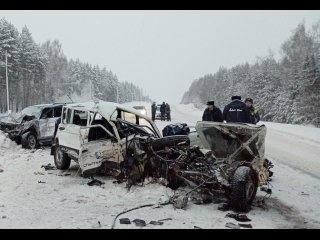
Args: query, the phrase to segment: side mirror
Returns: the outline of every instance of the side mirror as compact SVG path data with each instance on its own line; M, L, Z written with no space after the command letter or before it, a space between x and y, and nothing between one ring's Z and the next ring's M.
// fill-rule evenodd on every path
M44 113L41 117L41 119L46 119L47 117L46 113L45 115Z

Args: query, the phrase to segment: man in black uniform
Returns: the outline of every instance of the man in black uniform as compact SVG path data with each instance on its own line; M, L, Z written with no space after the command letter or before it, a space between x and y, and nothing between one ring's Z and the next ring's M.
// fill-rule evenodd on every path
M163 103L160 107L161 117L161 121L165 121L166 106L165 102L163 102Z
M226 106L225 107L223 113L223 120L225 120L227 122L234 122L251 123L251 120L250 113L245 103L241 101L241 96L232 96L231 100L233 101Z
M223 121L222 114L221 110L217 107L214 105L214 101L208 101L207 104L208 107L205 110L202 117L202 121L208 121L221 122Z
M152 121L156 121L155 120L156 111L157 107L155 102L153 102L153 104L151 106L152 120Z

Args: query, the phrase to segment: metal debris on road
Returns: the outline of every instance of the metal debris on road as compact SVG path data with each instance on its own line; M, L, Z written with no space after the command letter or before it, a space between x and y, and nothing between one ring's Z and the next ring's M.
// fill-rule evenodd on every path
M119 218L120 224L131 224L131 223L130 219L126 218L121 218L120 220Z
M146 222L144 220L138 219L136 219L131 222L134 222L136 226L143 227L147 226L146 225Z
M252 228L252 225L250 224L246 224L238 223L239 226L245 228Z
M244 214L239 214L229 213L225 216L228 217L233 218L238 221L243 222L251 221L251 219L250 219Z
M229 222L227 223L226 223L225 227L233 229L240 229L240 226L237 225L233 223Z

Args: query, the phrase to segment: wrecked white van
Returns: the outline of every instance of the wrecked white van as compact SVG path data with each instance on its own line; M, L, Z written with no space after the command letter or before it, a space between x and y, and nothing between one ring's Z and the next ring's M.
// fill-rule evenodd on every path
M129 140L137 136L146 136L156 138L160 138L161 134L156 126L150 118L136 110L132 108L128 108L116 103L100 101L95 103L75 104L71 106L64 106L62 110L61 122L58 127L56 136L55 136L51 150L51 155L54 155L54 160L55 164L58 169L65 170L69 168L72 159L79 163L83 176L94 174L98 169L105 168L120 168L120 164L124 159L126 146Z

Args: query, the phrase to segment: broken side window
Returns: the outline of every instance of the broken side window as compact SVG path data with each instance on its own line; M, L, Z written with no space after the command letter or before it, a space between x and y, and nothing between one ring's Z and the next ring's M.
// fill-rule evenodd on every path
M72 113L72 109L67 109L66 119L66 123L69 124L73 123L71 121Z
M75 110L74 111L73 124L82 126L86 126L87 124L88 117L88 113L87 111Z
M53 108L47 108L43 109L40 119L54 118L53 117Z
M62 110L62 106L58 106L60 107L55 107L54 110L54 117L61 117Z

